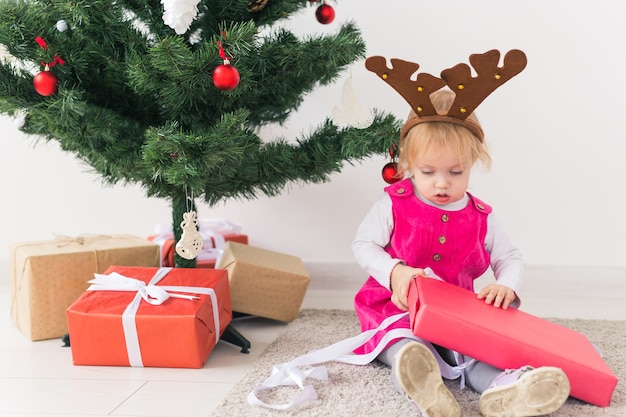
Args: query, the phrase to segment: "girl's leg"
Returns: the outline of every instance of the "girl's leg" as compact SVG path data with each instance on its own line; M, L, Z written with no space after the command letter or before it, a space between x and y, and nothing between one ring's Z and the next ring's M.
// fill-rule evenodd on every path
M399 392L406 396L419 410L420 415L443 417L460 417L460 408L455 399L443 383L439 366L433 353L424 345L411 339L401 339L379 355L378 360L391 367L393 384Z
M384 350L378 355L377 360L390 368L391 368L391 375L393 384L397 391L404 394L404 390L400 385L394 371L395 363L395 359L398 352L402 347L408 343L412 342L414 340L407 338L399 339L399 340Z
M482 394L486 390L487 390L497 376L501 374L502 370L482 362L475 361L464 370L466 384L475 391ZM471 360L471 357L463 356L465 361Z
M533 368L528 366L513 370L504 371L483 362L476 361L465 369L465 380L467 385L482 394L480 400L480 408L484 417L503 417L508 416L525 417L545 415L557 410L567 399L569 395L569 382L567 377L561 369L552 367ZM471 359L464 356L464 360Z
M566 374L559 368L546 366L537 368L526 366L518 369L505 371L496 377L492 383L482 394L480 400L480 408L484 417L506 417L510 416L521 417L540 416L552 413L561 407L569 397L570 387Z
M394 364L395 357L400 348L413 340L409 338L404 338L399 340L392 344L384 350L377 356L377 360L391 368L395 365Z

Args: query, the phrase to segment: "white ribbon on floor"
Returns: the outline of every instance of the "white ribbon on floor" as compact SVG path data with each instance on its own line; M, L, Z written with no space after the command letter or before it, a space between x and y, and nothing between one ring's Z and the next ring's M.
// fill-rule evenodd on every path
M160 305L170 297L191 300L200 298L192 295L172 293L167 291L206 294L211 298L216 338L216 344L219 340L221 331L220 326L218 302L214 289L203 287L177 286L156 286L173 268L164 268L159 268L148 284L140 280L127 277L116 272L107 275L94 273L95 279L88 281L92 285L86 290L91 291L135 291L136 295L122 314L122 322L129 361L130 366L143 367L142 359L135 318L142 299L152 305Z
M289 410L317 398L317 394L312 385L303 385L307 377L326 381L328 377L325 366L311 367L310 365L333 361L357 365L364 365L370 363L378 356L391 340L398 338L411 338L423 344L431 350L438 362L442 376L447 379L455 379L461 377L464 386L463 371L471 362L467 362L457 366L452 366L445 362L431 343L417 337L408 328L397 328L388 331L371 353L360 355L352 354L352 352L364 344L380 331L386 329L392 324L408 316L409 313L400 313L384 320L376 329L372 329L319 350L313 351L296 358L289 362L274 366L270 377L248 394L247 400L250 405L263 407L278 410ZM275 388L281 386L298 386L300 390L289 404L271 404L261 401L257 395L263 391ZM309 366L304 370L299 370L299 366Z
M461 378L460 388L465 388L464 369L476 361L473 359L463 362L463 356L457 352L453 352L456 362L460 365L452 366L447 363L431 343L415 336L409 328L396 328L388 331L369 354L353 354L352 352L370 340L378 332L386 329L396 322L406 317L410 314L406 312L386 318L377 328L365 331L358 335L341 341L319 350L313 351L296 358L289 362L274 366L270 377L265 380L262 385L255 388L249 393L247 400L249 404L277 410L289 410L317 398L317 394L312 385L303 385L307 377L326 381L328 377L325 366L311 367L313 365L333 361L357 365L364 365L372 362L387 346L390 341L399 338L410 338L423 344L432 352L438 363L442 377L449 379ZM300 390L289 404L269 404L260 400L256 395L260 392L282 386L293 386L298 385ZM428 278L442 280L430 268L426 268L425 273ZM298 366L309 366L303 372Z

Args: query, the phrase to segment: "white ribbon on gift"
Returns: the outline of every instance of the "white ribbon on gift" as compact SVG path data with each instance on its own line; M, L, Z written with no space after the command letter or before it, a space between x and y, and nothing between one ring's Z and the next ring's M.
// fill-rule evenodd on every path
M198 221L198 230L204 241L203 250L197 255L196 260L201 261L215 261L216 265L219 263L219 259L223 253L225 245L225 239L223 235L229 233L241 233L242 226L223 218L205 218ZM169 240L175 239L171 225L157 224L154 230L155 237L152 239L153 243L158 244L160 249L160 253L162 254L165 243ZM162 256L161 254L160 265L162 267Z
M210 261L214 260L216 265L219 261L219 259L222 255L224 251L225 243L225 239L223 235L210 229L200 228L199 233L203 239L205 244L201 252L197 255L196 259L199 261L205 260ZM207 245L207 242L212 242L213 247Z
M220 326L218 302L216 293L212 288L183 286L156 286L173 268L159 268L148 284L140 280L127 277L116 272L107 275L94 273L95 279L88 281L92 285L86 290L91 291L127 291L136 292L135 296L122 314L122 322L129 361L130 366L143 367L143 363L141 353L135 318L142 299L152 305L160 305L170 297L191 300L200 298L192 295L172 293L167 291L206 294L211 298L216 338L216 344L219 340L221 331Z
M454 352L455 359L459 365L453 367L447 363L431 343L415 336L409 328L396 328L387 331L372 351L366 354L353 354L352 352L367 342L379 332L386 329L396 322L407 317L410 313L406 312L386 318L377 328L365 331L355 336L336 343L319 350L312 351L283 364L275 365L270 376L259 386L253 389L247 396L247 400L250 405L263 407L276 410L290 410L307 402L317 399L317 393L312 385L303 385L307 377L325 381L329 378L325 366L311 367L311 365L334 361L356 365L365 365L370 363L380 354L390 341L399 338L410 338L423 344L432 352L438 363L442 377L449 379L461 378L461 388L465 387L465 383L463 370L475 361L473 359L464 362L461 354ZM261 401L257 396L260 392L273 389L282 386L297 386L301 389L296 393L291 402L284 404L271 404ZM425 268L426 275L430 278L439 279L430 268ZM300 366L308 366L303 371Z
M240 233L242 229L242 225L235 223L223 218L203 218L199 220L199 229L213 230L213 231L224 234L229 233Z

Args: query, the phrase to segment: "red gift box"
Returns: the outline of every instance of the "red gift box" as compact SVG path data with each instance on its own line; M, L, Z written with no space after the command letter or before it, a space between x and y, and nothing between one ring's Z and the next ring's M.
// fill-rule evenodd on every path
M244 244L248 244L248 236L241 233L241 226L223 219L209 219L200 219L198 230L204 240L204 246L202 250L196 258L196 267L203 268L214 268L220 253L223 251L225 242L232 241ZM171 267L175 266L175 245L174 238L171 226L157 225L154 235L148 236L147 239L159 245L161 254L161 266L166 267Z
M189 268L149 268L112 266L105 271L105 276L96 276L97 280L107 279L115 282L104 287L98 282L80 296L67 310L67 315L73 361L74 365L96 365L201 368L232 319L232 312L227 271ZM154 305L141 298L141 292L148 292L147 299L154 303L159 296L168 297L161 305ZM125 289L126 282L131 288ZM134 305L136 312L131 312ZM102 288L118 288L112 290ZM179 296L188 298L173 298Z
M618 380L589 341L586 336L567 328L515 309L499 309L485 303L472 292L436 279L419 277L412 281L409 290L410 319L412 331L416 336L502 369L517 368L525 365L538 366L553 366L561 368L569 378L571 389L571 396L598 406L608 406Z

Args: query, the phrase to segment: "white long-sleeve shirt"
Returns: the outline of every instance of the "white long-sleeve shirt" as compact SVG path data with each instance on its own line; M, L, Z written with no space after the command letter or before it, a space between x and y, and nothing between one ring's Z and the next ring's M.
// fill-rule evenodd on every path
M365 216L358 229L352 248L357 263L383 286L389 289L391 272L395 265L404 260L391 257L384 249L388 244L394 227L391 197L385 192ZM523 277L524 263L520 251L511 243L493 212L488 215L487 222L487 231L484 244L487 251L490 255L491 261L490 265L498 284L504 285L519 293ZM469 201L467 193L464 198L456 202L445 205L445 211L457 211L465 208ZM417 198L429 205L440 208L444 208L429 201L416 193Z

